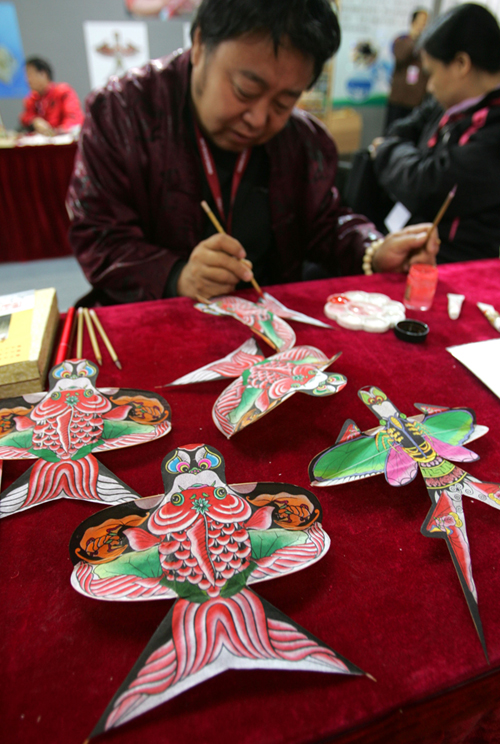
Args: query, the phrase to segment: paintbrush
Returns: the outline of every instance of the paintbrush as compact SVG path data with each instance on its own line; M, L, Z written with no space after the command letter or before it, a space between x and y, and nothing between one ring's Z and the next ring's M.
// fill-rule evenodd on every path
M122 367L115 350L110 341L94 309L90 309L90 315L105 345L108 350L113 361L118 368L122 370Z
M202 207L210 219L212 223L218 232L222 234L226 234L224 229L206 201L202 201L201 204ZM257 292L261 297L265 297L262 290L257 282L253 276L250 281L251 281L252 285ZM242 261L244 259L239 259Z
M90 314L88 308L83 308L83 314L84 318L87 328L93 350L94 354L99 365L102 365L102 358L100 350L95 333Z
M445 213L450 203L454 197L456 193L457 187L456 183L455 186L451 189L446 198L435 218L432 225L427 234L426 242L428 241L433 230L433 229L437 227Z

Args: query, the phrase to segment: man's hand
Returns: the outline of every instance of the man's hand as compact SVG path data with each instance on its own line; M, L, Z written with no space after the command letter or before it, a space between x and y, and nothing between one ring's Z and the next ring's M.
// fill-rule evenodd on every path
M249 282L253 276L251 263L246 260L246 252L238 241L226 234L217 234L198 244L191 253L189 260L181 272L177 286L177 292L179 296L186 296L196 300L200 297L208 299L215 296L231 293L240 281Z
M410 226L387 236L372 258L372 267L375 272L406 272L413 263L424 263L435 265L440 243L436 227L432 231L428 241L427 234L431 226L430 222Z
M35 131L43 135L49 136L53 136L55 133L55 131L48 122L41 117L37 117L32 121L32 125Z

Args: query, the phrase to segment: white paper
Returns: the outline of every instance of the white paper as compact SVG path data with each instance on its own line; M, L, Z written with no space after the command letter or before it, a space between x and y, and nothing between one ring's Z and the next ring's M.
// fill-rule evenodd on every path
M54 145L71 144L77 137L77 131L80 128L75 126L74 131L62 134L51 136L44 135L36 133L34 134L28 134L19 138L16 143L17 146L29 146Z
M394 232L400 230L406 225L411 216L411 212L400 202L397 202L388 214L384 221L385 225L390 232Z
M490 340L472 343L446 348L450 353L470 370L474 374L493 392L500 398L500 377L499 373L500 365L500 339L492 339Z

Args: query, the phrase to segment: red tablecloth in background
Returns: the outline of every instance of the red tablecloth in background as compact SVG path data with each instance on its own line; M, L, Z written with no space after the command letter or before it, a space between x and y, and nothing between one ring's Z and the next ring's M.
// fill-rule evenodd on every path
M123 744L196 742L254 744L325 742L417 742L421 744L482 744L500 741L500 512L478 501L464 500L473 567L490 664L486 662L444 540L427 540L419 531L430 504L422 477L402 489L389 486L382 476L333 488L315 489L324 509L323 525L333 540L326 558L303 572L253 586L259 594L378 680L301 672L227 671L98 740ZM162 491L160 463L167 451L194 441L210 443L225 455L228 481L281 480L308 487L307 465L312 457L335 440L345 418L353 417L363 430L377 423L356 395L361 386L375 384L383 389L404 414L416 413L413 402L474 407L479 423L491 427L488 434L470 445L482 458L465 469L480 480L500 482L500 400L445 350L447 345L498 337L475 306L476 300L500 305L500 260L441 267L437 296L430 312L412 314L426 319L431 331L424 345L411 345L396 339L392 332L375 335L338 328L328 331L294 323L298 344L313 344L329 355L344 351L333 368L347 376L348 386L336 396L320 399L298 394L228 442L211 421L211 407L226 383L221 381L163 391L172 406L173 429L167 437L143 446L99 454L99 460L144 496ZM82 743L171 605L170 601L118 603L97 601L80 595L70 587L69 537L80 522L96 510L96 505L63 500L40 506L1 521L2 612L0 698L3 702L2 742ZM97 385L150 389L227 354L248 338L248 331L234 320L201 315L187 298L100 309L99 314L124 366L120 373L106 355ZM285 304L320 318L328 293L359 288L403 298L403 276L345 278L271 288L274 295ZM459 321L447 318L446 292L463 292L467 297ZM30 462L5 462L4 487L11 483ZM83 353L92 355L86 339Z
M65 206L66 194L73 166L77 145L73 143L66 145L49 145L0 148L0 262L34 260L72 255L67 236L69 221Z

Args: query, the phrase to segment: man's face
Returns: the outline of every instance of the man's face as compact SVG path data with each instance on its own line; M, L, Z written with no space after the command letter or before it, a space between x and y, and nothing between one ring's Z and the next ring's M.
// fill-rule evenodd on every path
M432 94L445 110L466 99L468 95L465 85L464 76L465 69L462 60L458 57L448 64L436 59L423 50L422 55L423 66L429 76L427 87L427 91Z
M222 42L210 52L202 42L197 29L191 54L192 66L191 94L197 116L201 127L210 140L222 149L238 152L252 146L267 142L285 126L296 102L303 91L309 87L314 73L314 61L291 46L279 46L277 55L270 36L250 35Z
M26 65L26 74L29 87L34 91L39 93L43 93L50 84L50 80L46 73L47 72L40 71L35 67L31 65Z

